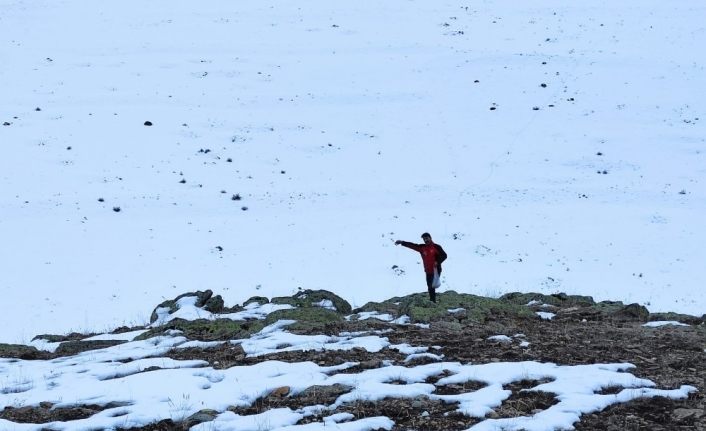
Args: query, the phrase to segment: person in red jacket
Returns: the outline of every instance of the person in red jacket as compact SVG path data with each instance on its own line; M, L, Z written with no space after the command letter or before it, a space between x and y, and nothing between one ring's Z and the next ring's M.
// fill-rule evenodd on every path
M426 274L426 281L431 302L436 302L435 297L435 290L440 284L439 279L442 269L441 264L447 257L447 255L441 246L433 242L430 234L425 232L420 236L423 240L424 244L417 244L405 241L397 240L394 244L404 246L419 252L421 254L424 270Z

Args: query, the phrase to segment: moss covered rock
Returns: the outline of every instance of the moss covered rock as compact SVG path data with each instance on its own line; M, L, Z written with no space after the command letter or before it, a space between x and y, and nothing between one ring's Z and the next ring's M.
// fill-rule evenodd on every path
M352 311L353 313L370 312L377 312L381 314L390 314L394 316L400 316L400 306L403 298L399 297L394 297L382 302L369 302L364 305L363 306Z
M79 341L89 337L96 334L84 334L74 332L65 335L45 334L38 335L32 338L32 341L37 340L44 340L48 342L55 343L65 342L70 341Z
M548 295L537 293L530 293L512 292L501 296L498 300L518 305L527 305L534 301L536 301L541 304L547 304L559 307L585 307L594 305L595 303L592 297L588 296L574 295L568 295L565 293L560 293Z
M44 359L49 359L52 355L47 352L41 351L32 346L0 343L0 358L10 358L27 360Z
M650 313L648 320L651 321L677 321L681 323L692 325L699 325L704 323L704 319L706 315L701 317L671 312L665 313Z
M310 331L315 329L319 329L323 330L326 325L343 322L343 316L335 311L317 307L305 307L283 310L279 310L269 314L265 320L265 324L268 325L276 322L279 320L295 320L296 323L288 326L288 329L306 331Z
M376 311L380 313L389 313L396 317L407 315L414 322L421 322L426 323L443 320L448 321L469 320L479 322L484 322L488 319L510 316L527 317L535 317L532 311L523 305L514 304L510 302L468 294L460 294L454 291L447 291L436 295L437 303L430 302L426 293L419 293L401 297L395 297L380 303L371 302L354 311L359 312ZM463 312L452 314L448 310L464 308Z
M127 341L117 340L93 340L91 341L67 341L61 343L54 353L57 356L70 356L87 351L105 348L125 343Z
M272 298L272 303L279 304L288 304L298 308L308 308L312 307L321 308L325 302L332 304L336 312L345 315L351 313L352 309L349 303L339 296L327 290L305 290L289 297L278 297Z
M169 310L169 314L173 313L178 310L177 302L184 297L195 296L196 298L195 306L203 309L212 313L221 313L224 309L224 301L220 295L213 296L213 292L210 290L203 291L189 292L178 296L174 299L165 301L156 306L151 315L150 319L150 323L154 323L158 318L157 309L166 308Z
M642 322L646 322L648 319L650 314L647 308L637 303L633 303L625 306L621 309L611 315L612 319L629 320Z
M400 307L400 313L408 315L414 322L430 322L436 320L456 319L448 310L461 308L465 310L464 317L470 320L481 323L489 319L505 317L534 317L533 312L526 307L491 298L482 297L470 294L459 294L453 290L437 294L437 302L433 303L427 299L426 294L417 294L404 298Z
M242 304L243 306L244 307L252 303L258 303L262 305L269 303L270 301L267 297L259 296L253 296L247 300Z
M154 328L135 339L142 340L161 335L167 330L177 330L182 332L182 335L191 340L208 341L226 340L246 338L255 333L260 331L265 325L262 320L242 321L235 321L228 319L218 319L212 320L200 319L191 321L182 319L175 319L158 328Z

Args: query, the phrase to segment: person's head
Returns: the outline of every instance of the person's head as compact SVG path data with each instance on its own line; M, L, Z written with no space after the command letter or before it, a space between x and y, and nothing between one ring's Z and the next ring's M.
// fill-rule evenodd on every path
M431 235L427 232L426 232L421 235L423 242L427 244L432 242L432 240Z

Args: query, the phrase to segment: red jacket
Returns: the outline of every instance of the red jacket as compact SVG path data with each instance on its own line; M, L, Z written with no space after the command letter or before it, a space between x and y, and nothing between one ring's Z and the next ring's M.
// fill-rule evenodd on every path
M421 254L425 273L433 273L435 268L441 274L441 264L447 257L447 255L441 246L435 243L423 244L417 244L405 241L400 241L400 245L404 246L417 251Z

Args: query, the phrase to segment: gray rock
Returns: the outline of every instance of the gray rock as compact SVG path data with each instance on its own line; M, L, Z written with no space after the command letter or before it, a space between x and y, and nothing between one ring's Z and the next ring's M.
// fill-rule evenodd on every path
M251 297L243 303L243 306L250 305L248 304L255 303L259 303L261 306L270 302L268 298L261 296L254 296L252 297Z
M195 413L184 420L186 427L190 428L201 423L213 421L218 415L217 411L209 409L205 409Z
M165 301L156 306L151 315L150 319L150 323L154 323L158 317L156 310L160 308L168 308L170 314L178 310L177 302L182 298L196 295L197 299L194 306L202 308L213 313L219 313L223 311L224 305L223 298L219 295L214 297L212 290L207 290L205 291L200 291L184 293L171 300Z
M673 411L674 416L677 421L681 421L692 418L699 418L705 415L704 410L698 409L694 409L678 408Z
M28 360L37 359L47 359L51 356L48 352L40 351L32 346L0 343L0 358L12 358Z
M637 303L633 303L625 306L621 309L611 315L611 317L616 318L622 320L634 320L644 322L648 320L650 314L647 308Z
M125 343L127 341L119 340L94 340L92 341L70 341L61 343L55 352L55 356L71 356L82 352L106 348Z

